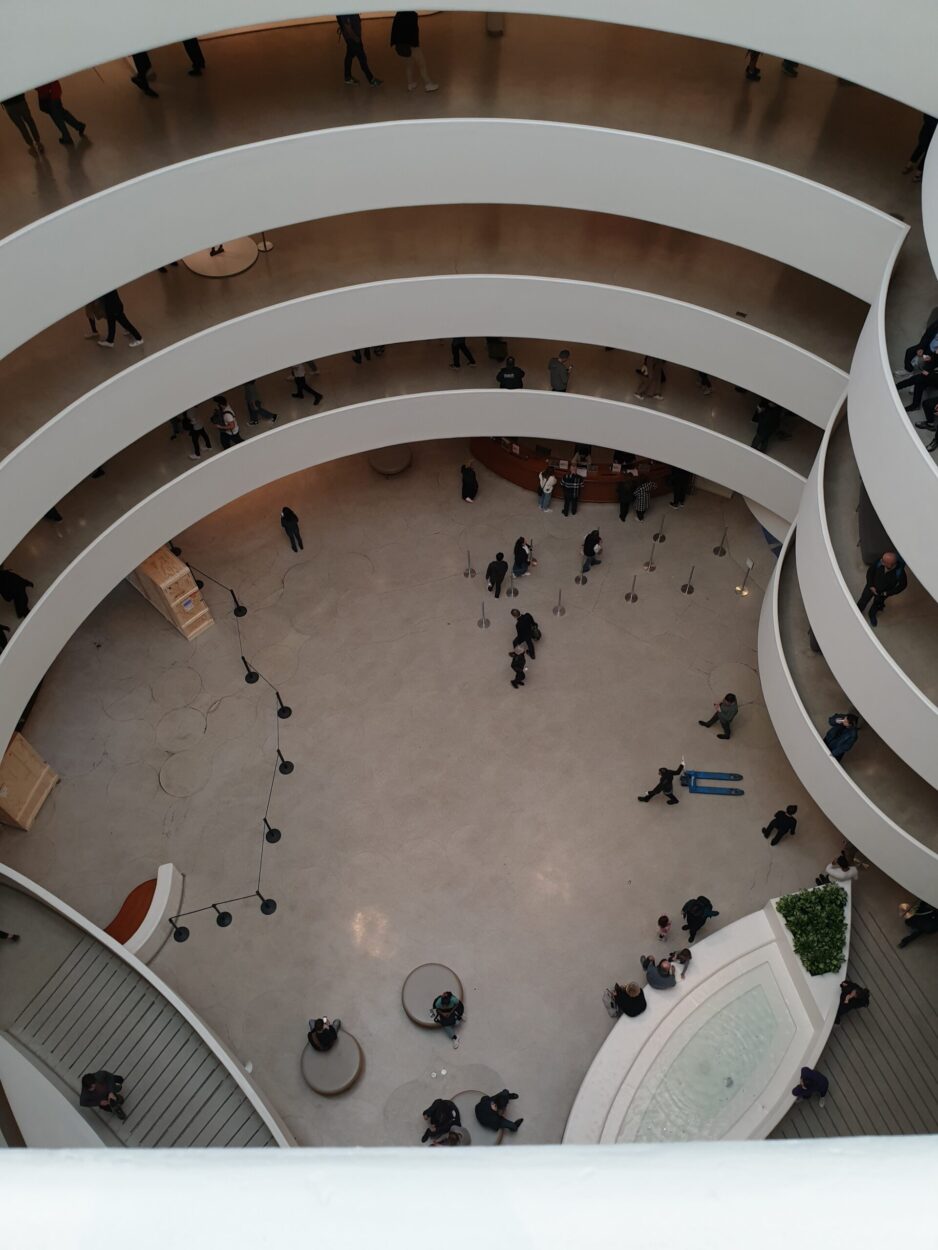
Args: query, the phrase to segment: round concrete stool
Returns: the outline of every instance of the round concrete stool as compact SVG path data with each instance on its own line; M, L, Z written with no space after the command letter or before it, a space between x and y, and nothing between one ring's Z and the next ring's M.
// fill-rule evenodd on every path
M422 1028L437 1029L441 1027L430 1015L434 1000L446 991L453 991L461 1001L465 1001L462 983L456 974L446 966L433 963L428 963L419 966L409 973L402 987L402 1004L405 1012L412 1022Z
M469 1089L453 1095L451 1100L455 1103L459 1110L462 1124L467 1128L471 1136L471 1145L497 1146L502 1143L505 1130L501 1129L494 1131L480 1124L475 1115L475 1106L485 1096L483 1091Z
M368 460L370 467L385 478L389 478L401 474L411 466L413 457L413 450L410 444L402 444L374 450L368 454Z
M251 237L244 237L224 242L224 251L212 257L210 249L205 249L182 258L187 268L197 275L212 278L231 277L248 269L257 261L258 247Z
M317 1051L307 1042L301 1057L301 1069L304 1080L313 1091L324 1096L332 1097L346 1092L358 1081L364 1069L364 1056L358 1040L343 1027L339 1032L337 1040L330 1050L323 1052Z

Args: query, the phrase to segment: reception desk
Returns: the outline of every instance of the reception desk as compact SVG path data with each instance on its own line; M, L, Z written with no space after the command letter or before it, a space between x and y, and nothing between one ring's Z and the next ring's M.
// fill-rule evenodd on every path
M513 440L506 438L474 438L469 441L472 458L493 472L519 486L535 492L539 490L538 477L548 458L559 482L571 460L575 449L573 444L545 444L541 446L528 439ZM618 503L616 488L622 478L622 470L612 462L612 453L606 449L594 448L592 462L583 481L580 497L580 503ZM633 467L650 482L652 496L670 492L669 478L670 466L636 456Z

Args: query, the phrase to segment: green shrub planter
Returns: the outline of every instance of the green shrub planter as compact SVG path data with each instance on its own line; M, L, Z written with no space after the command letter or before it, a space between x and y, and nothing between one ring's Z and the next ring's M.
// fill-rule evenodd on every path
M808 889L781 897L776 904L777 911L785 920L793 939L794 949L809 974L816 975L838 971L843 963L846 937L845 911L847 899L846 892L838 885L830 884L819 888Z

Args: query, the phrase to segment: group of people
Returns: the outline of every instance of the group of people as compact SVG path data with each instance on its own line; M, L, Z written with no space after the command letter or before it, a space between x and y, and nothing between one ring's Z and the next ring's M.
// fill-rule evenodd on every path
M679 980L685 979L693 958L692 953L688 946L671 952L666 956L642 955L639 960L645 976L645 984L652 989L662 991L675 988ZM647 1009L643 986L636 981L630 981L623 985L617 982L611 990L604 991L603 1001L608 1013L614 1018L621 1016L637 1017ZM687 901L682 908L683 925L681 930L688 933L688 944L692 943L709 918L720 915L706 896L701 895ZM670 936L672 925L669 915L663 914L657 920L657 936L659 941L667 941Z
M471 1146L471 1137L467 1128L462 1125L459 1107L452 1100L437 1098L423 1113L423 1118L427 1126L420 1141L431 1146ZM504 1114L511 1102L518 1099L518 1094L505 1088L493 1095L483 1094L476 1104L474 1110L476 1120L482 1127L496 1132L501 1131L517 1132L523 1124L523 1117L513 1120Z
M906 411L913 414L922 408L923 419L915 423L918 429L930 431L935 435L926 447L930 453L938 448L938 318L928 323L918 341L907 348L903 360L903 369L896 372L898 391L910 388L912 392L911 403L906 406Z

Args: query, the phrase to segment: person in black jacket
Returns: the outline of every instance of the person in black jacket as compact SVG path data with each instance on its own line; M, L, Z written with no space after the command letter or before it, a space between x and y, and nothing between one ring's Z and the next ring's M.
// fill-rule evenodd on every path
M649 802L656 794L665 793L669 805L677 804L679 800L673 794L673 778L683 773L684 765L683 760L680 765L674 770L662 766L658 769L659 781L655 787L642 796L638 796L638 801Z
M496 376L496 381L501 389L523 389L524 370L517 366L513 356L508 356L503 367L499 371Z
M540 639L540 631L536 621L530 613L521 613L519 609L512 609L511 614L516 621L516 635L512 644L513 648L521 646L526 647L528 656L532 659L536 658L534 642Z
M511 684L513 688L519 688L525 684L525 679L526 663L524 650L522 647L518 647L510 653L511 657L511 668L514 674Z
M341 1028L341 1021L323 1017L315 1019L310 1019L307 1037L312 1048L320 1052L326 1052L334 1046L338 1038L338 1032Z
M762 452L766 452L771 438L779 433L782 419L782 409L777 405L771 403L764 399L759 399L751 420L756 424L756 432L751 444L753 448Z
M894 552L886 551L879 560L872 563L867 570L865 587L857 603L858 607L863 614L868 604L872 603L869 613L870 625L875 628L878 623L877 617L884 609L886 600L905 591L908 583L904 562Z
M841 984L841 991L839 1003L835 1019L835 1024L840 1023L843 1016L853 1010L868 1007L870 1002L870 995L869 990L846 978Z
M506 1087L494 1096L484 1095L475 1108L475 1114L478 1121L482 1126L496 1131L505 1129L516 1133L523 1123L523 1117L513 1122L502 1114L507 1107L509 1102L518 1098L518 1094L510 1092Z
M922 357L931 358L938 349L938 318L927 325L919 341L907 348L904 357L904 367L907 372L913 373Z
M627 474L616 484L616 492L619 503L619 518L622 523L626 521L637 483L631 474Z
M459 1110L455 1103L446 1099L436 1099L423 1113L423 1118L429 1124L421 1139L422 1142L441 1137L448 1133L453 1127L461 1127L461 1118Z
M486 572L486 581L488 590L493 593L496 599L500 597L501 587L508 570L508 565L502 552L497 552L494 560L489 563Z
M599 565L603 562L599 558L602 553L602 542L599 529L595 529L588 534L584 540L582 550L583 555L582 574L588 573L594 565Z
M772 840L771 845L775 846L787 835L794 835L797 823L795 816L797 805L791 804L783 811L776 811L769 825L761 829L763 836L767 839L774 831L776 835Z
M392 22L390 44L405 61L408 91L413 91L417 86L414 65L416 65L424 84L425 91L429 93L438 90L438 84L430 78L423 53L420 47L419 20L417 11L397 11Z
M613 992L614 1002L621 1015L636 1017L646 1010L647 1004L642 988L636 982L629 982L625 987L616 983Z
M697 898L688 900L682 908L682 915L687 923L682 926L682 930L689 932L688 940L692 944L697 934L709 918L718 916L720 913L714 909L710 900L705 896L698 896Z
M104 1070L82 1075L79 1105L85 1107L94 1107L114 1114L123 1122L127 1117L123 1109L124 1097L121 1092L124 1081L124 1077Z
M369 84L374 87L381 86L381 81L372 72L369 66L363 43L361 16L357 13L349 13L336 16L340 34L345 42L344 81L346 85L357 85L358 80L351 74L353 60L357 59L362 70Z
M466 502L473 502L477 496L479 487L476 473L472 466L463 464L460 469L461 477L461 497Z
M280 521L281 525L290 541L292 551L303 550L303 542L300 533L298 516L290 508L285 506L281 510Z
M907 174L916 170L913 181L921 181L926 156L938 123L938 118L923 112L921 126L917 138L916 144L902 173Z
M107 338L98 340L99 346L113 348L117 324L121 325L131 337L130 347L140 346L144 341L140 333L125 315L123 304L118 291L114 289L104 294L101 298L102 305L107 324Z
M583 482L579 473L571 466L560 481L564 492L564 499L563 516L576 515L580 493Z
M7 602L12 602L18 619L24 619L30 610L27 592L34 584L11 570L0 566L0 598Z
M670 473L670 482L672 489L672 500L670 506L675 509L684 506L686 496L692 480L692 475L688 470L677 467L672 467Z

